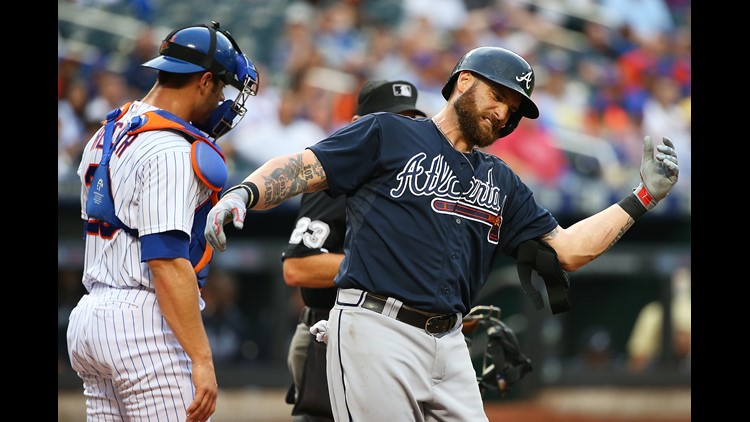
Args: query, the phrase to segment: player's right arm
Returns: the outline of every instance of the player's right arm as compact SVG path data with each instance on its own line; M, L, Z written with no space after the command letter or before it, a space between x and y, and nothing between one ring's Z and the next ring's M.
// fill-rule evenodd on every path
M223 226L232 220L236 229L242 229L247 209L254 209L261 210L274 208L286 200L303 193L321 190L328 188L327 178L323 167L318 159L311 150L307 149L303 151L271 159L245 178L241 184L228 190L208 214L205 232L206 239L213 248L222 251L226 250L226 237Z

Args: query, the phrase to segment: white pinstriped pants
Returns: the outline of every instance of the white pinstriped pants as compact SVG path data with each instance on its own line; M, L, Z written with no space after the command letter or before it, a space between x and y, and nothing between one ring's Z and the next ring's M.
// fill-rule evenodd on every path
M186 409L195 397L191 375L192 363L163 317L153 290L143 288L119 289L96 283L89 294L84 295L70 314L67 335L68 351L72 367L83 381L87 410L87 421L144 421L149 420L184 422L186 418Z

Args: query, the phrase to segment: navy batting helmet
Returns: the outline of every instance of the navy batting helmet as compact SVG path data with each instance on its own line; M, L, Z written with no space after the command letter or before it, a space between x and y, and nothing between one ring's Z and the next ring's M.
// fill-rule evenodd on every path
M534 87L535 79L534 71L527 61L517 54L509 50L498 47L485 46L472 49L463 56L456 65L442 90L443 97L447 100L450 96L459 74L462 71L470 71L489 80L514 90L522 95L522 103L518 112L513 113L501 132L501 137L507 136L516 128L522 117L536 119L539 115L538 107L530 98Z

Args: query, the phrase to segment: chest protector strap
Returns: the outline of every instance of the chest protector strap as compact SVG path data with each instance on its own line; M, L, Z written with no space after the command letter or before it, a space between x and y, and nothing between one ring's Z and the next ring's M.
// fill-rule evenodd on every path
M567 273L562 269L554 249L545 243L532 238L520 244L517 259L517 270L524 291L532 300L537 310L544 308L544 304L541 292L534 287L531 282L531 270L534 269L544 280L551 309L553 314L569 311L570 307L567 294L570 284Z
M218 147L189 123L171 113L161 110L144 113L141 117L145 119L141 126L128 131L129 136L150 130L171 130L182 134L191 144L191 157L192 167L201 181L214 192L222 191L228 177L228 170L225 163L225 157Z
M122 132L116 141L112 141L115 121L119 120L129 107L131 103L128 103L121 108L116 109L108 113L104 124L103 147L102 145L103 154L101 160L94 173L90 185L89 194L87 198L86 210L89 220L97 220L106 224L123 230L136 237L138 236L137 230L132 229L125 225L116 215L114 207L113 197L110 186L110 179L108 167L111 156L117 144L125 134L126 130ZM131 123L131 127L137 126L141 122L134 120Z

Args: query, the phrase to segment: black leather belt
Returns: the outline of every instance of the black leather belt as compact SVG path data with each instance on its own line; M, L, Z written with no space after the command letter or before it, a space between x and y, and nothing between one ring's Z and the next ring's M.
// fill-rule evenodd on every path
M424 330L431 334L441 334L449 331L456 325L458 318L457 314L436 314L423 311L402 304L397 314L395 319ZM382 313L385 307L387 298L367 292L361 307L378 313Z
M300 323L303 323L308 326L311 326L321 320L328 319L330 310L326 309L318 308L313 308L308 306L304 306L301 312L299 320Z

